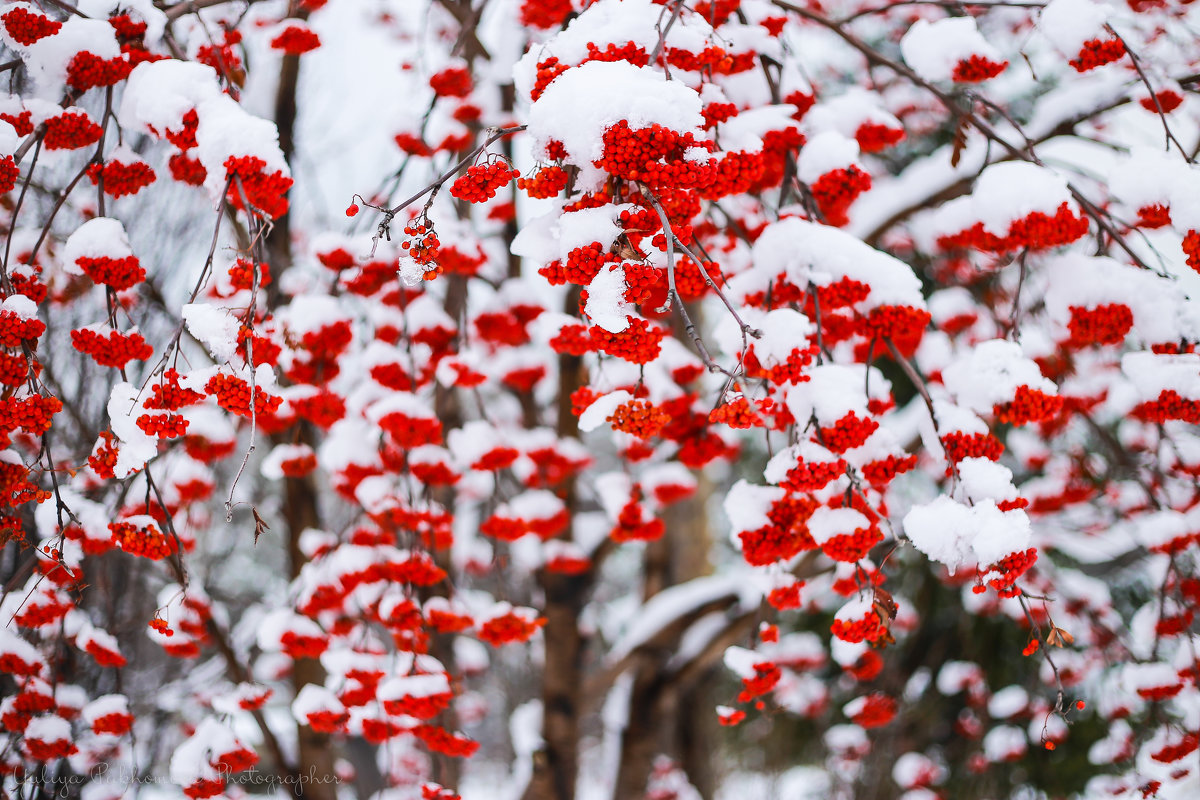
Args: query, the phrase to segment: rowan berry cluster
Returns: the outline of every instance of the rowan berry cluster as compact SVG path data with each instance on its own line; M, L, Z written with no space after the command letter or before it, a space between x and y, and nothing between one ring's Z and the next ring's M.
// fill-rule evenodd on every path
M546 620L539 617L530 619L523 615L511 611L505 614L493 618L481 624L477 630L477 637L496 648L509 643L527 641L545 624Z
M0 158L0 194L5 194L13 189L19 176L19 169L12 155L6 155Z
M613 428L643 439L648 439L658 435L670 419L669 415L649 401L633 399L621 404L606 419Z
M987 585L994 589L1003 597L1014 597L1021 591L1014 583L1037 562L1038 556L1037 548L1030 548L1024 551L1011 554L983 570L985 576L996 575L987 579Z
M873 692L864 697L861 702L856 702L850 717L854 723L866 729L881 727L892 721L896 715L898 707L895 699L880 692Z
M254 399L254 415L262 415L274 413L282 402L281 397L271 395L257 387L252 391L251 386L244 380L235 376L220 373L210 378L205 386L206 393L215 398L219 406L232 413L247 417L251 416L250 403L252 394Z
M889 454L886 458L866 463L859 469L863 477L870 485L877 487L884 487L892 481L897 475L910 470L916 466L918 459L916 454L898 456Z
M442 271L442 267L436 262L439 257L440 241L433 227L433 223L426 217L422 215L404 227L403 231L407 238L401 241L400 247L416 262L425 266L426 271L423 277L427 280L431 280Z
M160 410L177 410L183 407L195 404L203 400L203 395L195 391L182 387L179 382L179 374L175 368L168 368L162 374L158 383L151 384L151 397L142 402L145 409Z
M522 0L520 11L520 20L522 25L543 30L551 30L561 26L569 14L575 11L571 0Z
M864 122L856 129L854 137L858 143L861 151L865 153L873 153L881 151L902 141L905 137L905 130L880 123Z
M1077 72L1084 72L1115 61L1124 56L1127 51L1123 41L1117 38L1109 39L1093 39L1085 42L1076 57L1068 62Z
M1132 311L1127 305L1119 303L1111 303L1090 308L1072 305L1069 309L1071 316L1068 326L1070 333L1070 338L1067 344L1071 347L1081 347L1093 344L1106 345L1120 344L1132 327L1134 321Z
M817 437L821 444L833 452L839 454L862 445L879 426L879 423L869 417L859 417L855 411L851 410L832 425L819 428Z
M1184 97L1178 92L1169 88L1155 92L1151 97L1144 97L1139 100L1139 104L1148 111L1157 113L1160 109L1165 114L1170 113L1178 108L1182 104Z
M870 550L884 538L878 526L873 525L865 528L856 528L852 533L840 534L831 537L820 545L820 549L832 560L853 563L867 556Z
M1063 405L1063 398L1055 395L1049 395L1025 385L1016 388L1014 399L1007 403L994 405L993 412L998 422L1019 426L1032 422L1039 422L1052 418L1061 412Z
M380 427L391 436L397 445L406 448L413 448L427 444L440 444L442 437L442 424L434 417L414 417L398 412L392 412L383 416L379 421Z
M185 435L190 422L180 414L166 413L164 414L142 414L136 420L137 426L149 436L154 436L161 440L181 437Z
M796 466L789 470L784 480L780 481L779 486L791 491L802 492L813 492L818 491L844 473L847 465L843 459L827 462L810 462L803 459L798 459Z
M148 164L138 161L127 164L119 161L110 161L103 165L93 164L87 168L87 174L93 185L98 185L102 180L104 193L116 198L132 195L154 182L156 178L155 174Z
M473 89L473 84L470 71L467 67L453 66L442 70L430 77L429 85L439 97L467 97Z
M1138 227L1153 229L1159 228L1171 224L1171 218L1169 209L1166 205L1160 204L1152 204L1138 208L1138 219L1137 223Z
M978 83L999 75L1008 65L1007 61L996 62L979 55L974 54L959 61L955 66L952 73L952 80L961 83Z
M110 330L107 336L92 329L71 330L71 339L74 349L87 355L101 366L122 369L131 360L146 361L153 353L153 349L145 340L140 333L122 334L115 330Z
M62 410L62 403L58 398L33 395L22 398L0 399L0 430L6 437L9 432L19 429L34 435L44 434L50 428L52 417Z
M76 265L97 284L105 285L116 291L123 291L144 280L146 274L137 257L131 255L120 258L111 258L106 256L94 257L82 257L76 260Z
M35 13L24 7L16 7L0 16L10 37L20 45L28 47L44 37L57 34L63 24L44 15Z
M515 178L519 178L520 172L512 169L506 160L498 159L489 163L473 165L453 183L450 189L451 195L466 202L479 203L492 199L499 189Z
M617 177L633 181L640 181L652 187L697 188L711 184L716 174L716 159L701 162L685 157L686 151L696 148L711 150L713 146L711 142L699 140L690 132L682 134L657 124L634 130L627 120L621 120L604 131L602 157L593 164Z
M75 149L86 147L98 141L103 133L102 127L94 122L86 113L68 111L45 120L46 130L42 145L48 150Z
M837 226L845 225L848 221L847 213L850 206L859 195L871 188L871 179L869 174L851 164L851 167L834 169L820 176L811 186L812 195L821 214L829 224Z
M19 348L23 342L36 340L46 329L45 323L36 318L27 318L8 310L2 310L0 314L0 347L11 348Z
M188 157L186 153L180 152L171 155L168 160L168 166L174 179L180 182L194 186L203 186L207 176L207 171L199 160Z
M751 405L750 401L744 396L739 396L734 399L719 406L711 411L708 418L710 422L727 424L730 428L740 429L748 429L752 427L763 427L765 423L763 419Z
M568 174L561 166L551 165L539 169L527 177L518 177L516 184L518 189L523 190L530 198L541 199L557 196L566 186L569 178Z
M655 541L665 534L665 524L662 520L647 514L640 501L641 495L640 487L635 485L633 495L620 511L616 523L609 533L609 537L615 542L620 543L635 541Z
M99 87L110 87L127 78L132 70L134 63L122 56L109 59L104 59L88 51L81 51L73 57L67 68L67 83L75 89L82 92Z
M155 560L160 560L174 553L177 549L173 537L166 537L154 524L138 525L125 521L118 521L108 525L114 544L120 546L122 550L133 555Z
M612 333L598 327L592 329L593 340L596 347L603 352L636 364L645 364L656 359L661 351L661 342L667 333L664 329L644 319L628 317L629 325L627 329L619 333Z
M317 49L321 44L319 36L305 25L289 25L269 42L272 49L279 50L289 55L299 55Z
M1163 423L1169 420L1179 420L1195 424L1200 424L1200 401L1182 398L1175 390L1167 389L1162 391L1156 400L1142 403L1135 407L1131 413L1134 417L1147 422Z
M851 620L835 619L831 625L831 631L835 637L849 643L876 642L887 633L887 629L874 609L869 609L862 618Z

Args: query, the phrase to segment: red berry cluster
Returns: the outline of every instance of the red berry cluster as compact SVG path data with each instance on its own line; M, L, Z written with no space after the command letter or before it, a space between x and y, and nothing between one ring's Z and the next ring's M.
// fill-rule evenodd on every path
M1082 46L1076 58L1067 62L1078 72L1084 72L1115 61L1125 55L1126 48L1122 40L1115 38L1102 40L1098 39L1087 40Z
M561 166L552 165L538 170L528 177L518 177L517 182L517 188L525 192L531 198L542 199L556 196L566 187L569 175Z
M699 191L705 199L716 200L723 197L748 191L759 183L763 176L766 166L766 154L761 152L727 152L715 161L715 169L712 174L712 180Z
M762 418L751 405L748 399L744 396L740 396L729 402L724 403L711 411L707 419L713 423L722 423L736 429L748 429L754 427L762 427L766 424Z
M831 426L822 427L818 429L818 438L821 444L833 452L840 454L862 445L879 426L879 423L869 417L865 418L859 417L852 409Z
M155 560L160 560L176 552L177 548L173 537L167 537L153 525L138 526L126 521L109 523L108 527L114 543L124 551L133 555Z
M848 221L847 210L858 196L871 188L871 175L852 165L846 168L835 169L820 176L810 187L815 201L821 214L829 224L837 226L845 225Z
M959 61L955 66L952 73L953 81L963 83L977 83L994 77L1000 74L1008 65L1007 61L996 62L979 55L973 55Z
M1001 237L986 231L982 221L961 232L939 237L936 243L944 249L959 249L972 248L987 252L1002 253L1021 249L1040 250L1061 246L1077 240L1087 234L1088 224L1086 217L1074 213L1067 202L1063 202L1052 216L1036 211L1011 223L1006 235Z
M545 624L546 620L540 617L530 620L513 612L509 612L503 615L492 618L479 626L477 633L478 638L495 647L514 642L526 642Z
M702 71L721 73L729 73L734 66L734 61L723 48L711 44L698 53L692 51L685 48L667 47L664 52L665 59L668 65L681 70L697 72Z
M35 318L25 318L11 311L5 310L0 312L0 347L11 348L19 348L23 341L32 341L40 337L45 330L45 323Z
M879 692L874 692L864 698L865 702L856 711L851 718L854 723L865 729L880 727L885 725L892 721L896 715L898 706L894 698Z
M861 335L871 338L902 340L915 346L931 319L929 311L908 306L893 306L887 305L875 308L865 317L859 319L856 327Z
M742 547L742 558L751 566L762 566L788 560L803 551L812 549L816 546L802 522L796 525L771 524L752 531L745 531L738 534Z
M222 42L201 45L197 51L196 60L213 68L227 81L238 87L244 82L245 72L240 58L233 48L242 42L242 33L235 29L224 28Z
M629 327L620 333L612 333L597 326L592 329L593 340L596 347L603 352L636 364L645 364L657 358L661 350L661 342L666 334L666 330L656 325L652 326L647 320L628 317Z
M400 244L401 249L408 252L411 258L418 263L426 266L425 279L430 280L442 271L442 267L436 262L439 257L440 242L432 223L428 218L421 216L414 220L402 230L407 237Z
M234 208L240 210L244 207L240 196L244 193L247 203L273 219L277 218L287 212L288 205L287 193L294 181L289 177L285 177L279 170L269 173L264 172L267 165L264 160L255 156L230 157L223 163L227 178L235 178L230 187L227 199ZM239 192L238 182L242 186Z
M35 13L23 7L17 7L0 16L10 37L19 44L23 46L29 46L44 37L57 34L63 24L44 15Z
M905 132L901 129L882 124L870 122L864 122L855 130L855 137L862 152L867 153L879 152L905 139Z
M520 8L519 17L522 25L543 30L548 30L560 27L574 10L572 0L523 0Z
M86 354L101 366L122 369L131 360L146 361L153 355L153 349L139 332L126 335L112 329L106 336L96 331L88 329L71 330L72 346L78 351Z
M473 87L473 83L469 69L459 66L453 66L442 70L430 77L429 85L439 97L465 97L469 95Z
M305 25L289 25L269 43L272 49L279 50L289 55L299 55L317 49L321 44L319 36Z
M1156 400L1142 403L1135 407L1131 413L1137 419L1150 422L1160 423L1170 420L1179 420L1195 424L1200 424L1200 401L1182 398L1176 391L1168 389L1162 391Z
M0 399L0 430L6 434L18 428L34 435L44 434L50 428L52 417L62 409L62 403L57 398L35 395L23 398Z
M716 167L715 158L703 163L685 157L685 150L697 147L711 149L712 143L696 140L691 132L680 134L666 127L655 124L645 128L633 129L625 119L606 129L602 137L604 147L602 157L593 164L620 178L643 182L653 187L680 187L687 188L708 186L714 178Z
M238 377L218 373L208 380L205 386L206 393L215 398L219 406L232 413L247 417L251 416L250 406L251 388L247 382ZM254 415L274 413L282 402L281 397L271 395L256 387L254 391Z
M33 132L34 128L32 120L32 111L26 110L16 114L4 112L0 112L0 120L4 120L13 126L19 136L26 136Z
M621 404L606 419L614 429L622 431L643 439L648 439L658 435L670 419L669 415L649 401L634 399Z
M505 160L500 159L488 163L469 167L464 175L460 176L452 185L450 189L451 195L466 202L479 203L492 199L496 194L498 189L520 176L519 171L513 170Z
M531 91L531 100L537 101L552 81L568 69L568 65L560 63L557 57L551 56L537 64L535 83Z
M190 158L183 152L173 154L169 157L168 164L173 178L180 182L195 186L202 186L207 176L207 171L199 160Z
M864 479L874 487L883 487L890 483L898 474L908 471L915 467L918 460L917 455L912 454L904 456L889 455L884 459L869 462L863 465L860 470Z
M882 533L878 527L872 526L865 528L857 528L852 533L835 535L820 545L820 549L833 561L855 562L865 557L871 549L883 539Z
M1171 218L1169 209L1166 205L1160 204L1152 204L1138 208L1138 217L1137 226L1142 228L1155 229L1171 224Z
M46 130L43 143L47 150L68 149L76 149L88 146L98 141L102 133L101 126L93 122L85 112L68 112L49 118L46 122Z
M155 436L160 439L170 439L185 436L189 422L182 415L167 413L165 414L143 414L137 418L136 423L141 430L149 436Z
M998 573L998 576L987 579L987 585L994 589L1003 597L1013 597L1020 592L1014 585L1017 580L1036 563L1038 556L1037 548L1030 548L1024 551L1011 554L989 566L983 571L987 574Z
M19 177L19 169L12 154L0 157L0 194L4 194L10 191L15 187L17 178Z
M442 423L434 417L411 417L399 412L393 412L383 416L379 421L380 427L392 437L396 444L402 447L411 449L425 444L440 444L442 437Z
M846 469L846 462L841 459L830 462L809 462L799 459L796 465L787 474L784 480L779 483L780 487L793 491L802 492L814 492L821 489L844 473Z
M258 263L242 258L238 258L228 271L231 285L233 289L245 291L251 290L254 284L255 268L257 266L258 278L258 284L260 288L265 287L271 284L270 266L266 263Z
M104 256L94 258L84 257L77 259L76 265L96 283L107 286L116 291L123 291L146 279L146 274L136 256L130 255L117 259Z
M1019 426L1032 422L1038 422L1052 418L1061 412L1063 405L1063 397L1055 395L1049 395L1025 385L1020 385L1016 390L1014 398L1011 402L995 405L992 410L998 422Z
M107 734L115 736L123 736L131 729L134 718L132 714L119 712L114 712L98 717L92 721L91 728L93 732L100 735Z
M94 88L112 86L128 77L134 65L131 61L121 56L110 59L104 59L88 51L80 51L72 59L67 68L67 84L81 92Z
M1187 256L1186 261L1187 265L1197 272L1200 272L1200 232L1193 230L1188 230L1185 235L1182 241L1182 250Z
M602 51L594 42L588 42L586 46L588 55L579 63L585 63L589 61L614 62L623 61L631 63L637 66L646 66L649 62L649 57L644 48L632 41L628 41L620 46L611 42L607 43Z
M849 621L839 619L835 619L831 625L831 633L841 640L852 643L860 643L864 641L873 642L877 641L887 633L887 629L876 612L871 610L861 619Z
M1170 113L1179 107L1182 103L1184 98L1181 94L1171 89L1165 89L1154 93L1153 97L1144 97L1139 100L1140 105L1148 111L1157 113L1161 108L1162 114Z
M119 161L110 161L103 165L93 164L87 168L87 174L93 185L98 185L102 180L104 193L116 198L129 195L133 195L156 180L156 174L146 162L136 161L127 164Z
M646 521L643 507L640 502L641 494L640 486L635 485L633 497L622 507L616 523L609 533L610 538L617 543L622 543L632 541L652 541L660 539L665 534L665 523L660 519L653 517Z
M159 382L151 385L151 397L142 402L145 409L160 410L175 410L198 403L203 400L203 395L190 389L183 388L180 384L177 369L169 368L161 374Z
M1112 303L1090 308L1079 306L1070 306L1071 319L1068 324L1070 338L1067 344L1072 347L1083 347L1091 344L1112 345L1120 344L1132 327L1134 321L1132 311L1126 304Z

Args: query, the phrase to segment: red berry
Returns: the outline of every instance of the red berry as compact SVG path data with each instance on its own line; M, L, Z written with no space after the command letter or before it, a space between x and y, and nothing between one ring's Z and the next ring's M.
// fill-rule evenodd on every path
M351 204L346 210L346 216L351 217L356 216L360 209L357 204Z

